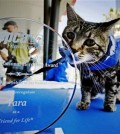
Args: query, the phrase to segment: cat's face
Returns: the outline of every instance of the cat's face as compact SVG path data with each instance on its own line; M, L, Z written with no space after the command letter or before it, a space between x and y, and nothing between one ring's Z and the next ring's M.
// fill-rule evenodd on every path
M79 58L85 62L92 63L99 61L106 53L108 49L109 41L109 32L111 28L119 19L116 19L109 22L102 23L98 23L88 22L84 20L79 16L75 13L75 11L71 8L69 4L67 4L67 13L68 21L67 25L64 30L62 35L63 37L69 45L73 52L73 53L77 53L76 54Z

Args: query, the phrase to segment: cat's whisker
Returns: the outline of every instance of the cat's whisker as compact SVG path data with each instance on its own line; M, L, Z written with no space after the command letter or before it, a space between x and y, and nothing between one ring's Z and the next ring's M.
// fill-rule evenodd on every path
M98 92L96 93L100 93L99 86L98 88L97 82L94 77L94 76L95 75L91 76L94 86L94 89ZM90 72L91 72L91 71L90 70Z
M102 67L102 65L107 66L105 67L111 68L113 66L110 66L100 61L99 60L100 64L98 65ZM106 68L105 70L107 70Z
M73 54L79 58L80 59L76 61L76 64L80 64L85 62L88 63L86 62L90 62L94 61L94 57L92 55L88 54L87 54L83 56L76 55L79 53L77 53Z
M105 73L106 72L102 71L100 67L95 64L91 64L94 66L99 70L96 71L100 72L101 75L104 75Z
M94 75L91 77L93 77L95 81L96 81L94 77ZM96 84L98 88L99 89L97 82L96 83ZM88 69L90 70L91 73L91 71L88 65ZM99 92L100 94L101 90L99 90Z
M93 76L91 76L91 72L92 73L87 63L85 63L85 64L88 69L89 73L91 77L90 77L93 82L94 85L97 92L99 93L100 91L96 81L93 74Z
M109 78L110 80L111 78L107 75L105 74L107 70L105 68L105 73L103 70L102 71L100 67L94 64L93 65L99 70L97 70L100 74L105 76Z
M102 65L106 66L106 67L111 68L112 67L106 64L101 61L99 61L98 66L101 66L102 67ZM116 59L115 58L111 57L112 60L116 61ZM91 64L96 65L95 63L91 63ZM103 64L101 65L101 64Z

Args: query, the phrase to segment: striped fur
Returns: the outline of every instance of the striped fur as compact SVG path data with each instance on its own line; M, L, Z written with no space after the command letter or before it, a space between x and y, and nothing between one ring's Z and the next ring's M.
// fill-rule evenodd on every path
M80 70L82 87L81 88L82 94L82 98L80 102L78 103L77 108L83 110L88 109L90 105L91 99L95 95L100 92L105 92L105 96L104 109L106 111L114 111L116 110L116 106L115 104L116 102L120 103L120 86L119 88L120 82L120 68L119 63L115 66L114 67L110 67L107 69L97 71L93 71L89 70L89 66L90 64L94 64L99 61L102 57L103 58L107 51L108 50L109 40L110 31L111 29L119 19L117 19L107 22L102 23L98 23L88 22L83 19L77 14L75 12L70 6L71 5L67 4L67 14L68 20L67 25L64 30L62 35L63 37L69 45L73 52L77 54L81 61L84 57L85 61L85 62L80 65L78 65L78 69ZM85 59L85 55L89 55L89 57L92 57L91 60ZM83 70L84 66L88 68L88 70Z

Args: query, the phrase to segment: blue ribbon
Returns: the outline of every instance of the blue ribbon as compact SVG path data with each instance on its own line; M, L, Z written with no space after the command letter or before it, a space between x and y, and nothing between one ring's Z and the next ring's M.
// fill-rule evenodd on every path
M99 61L93 65L90 65L89 68L91 70L101 70L109 68L114 66L118 63L120 55L120 39L117 39L115 42L115 38L114 40L113 36L110 36L109 40L109 44L107 53L105 54L104 58L103 58ZM69 50L65 48L59 48L59 51L63 58L64 57L73 67L74 65L74 64L72 56ZM74 54L75 61L80 61L80 59ZM82 63L79 63L76 65L80 64ZM87 67L85 70L88 69Z

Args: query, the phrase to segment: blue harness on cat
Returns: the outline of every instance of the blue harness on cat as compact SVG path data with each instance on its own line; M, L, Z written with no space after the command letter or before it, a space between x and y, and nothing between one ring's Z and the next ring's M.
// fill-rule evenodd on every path
M107 52L103 58L99 61L93 65L90 65L89 68L91 70L103 70L114 66L118 63L120 56L120 39L117 39L116 42L113 36L110 36L109 39L108 51ZM66 50L63 48L59 48L60 53L62 56L63 57L73 66L74 66L73 60L71 55L69 51L66 49ZM77 65L81 64L81 62L79 58L74 54L75 60L77 64Z
M90 70L101 70L109 68L114 66L118 63L120 56L120 39L117 39L116 42L113 36L110 36L110 39L107 53L105 55L102 59L103 60L97 61L99 62L94 65L90 66Z

